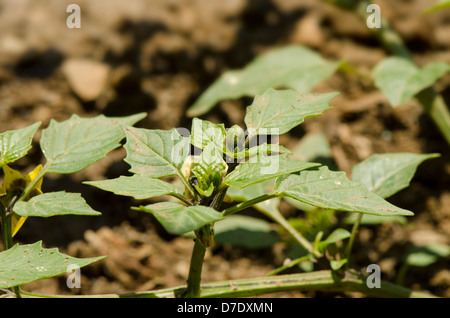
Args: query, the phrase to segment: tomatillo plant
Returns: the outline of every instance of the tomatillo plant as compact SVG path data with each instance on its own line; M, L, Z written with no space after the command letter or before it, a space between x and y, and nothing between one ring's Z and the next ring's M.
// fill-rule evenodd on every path
M3 172L3 180L0 190L0 211L1 237L3 250L0 254L0 288L12 288L17 297L21 297L22 293L19 286L41 279L56 276L67 272L69 265L83 267L104 258L104 256L80 259L72 257L59 253L56 248L51 249L43 248L41 241L25 245L13 244L13 239L28 217L48 217L58 215L88 215L93 216L102 214L91 208L79 194L62 191L43 193L41 189L44 177L47 173L66 174L77 172L105 157L107 153L120 146L120 142L125 136L121 125L133 125L143 118L146 114L137 114L129 117L113 118L108 118L102 115L92 118L81 118L75 115L63 122L51 121L48 127L42 130L42 134L39 141L41 150L47 161L42 165L37 165L35 169L24 177L21 172L10 167L15 161L27 155L32 146L32 139L42 123L39 122L24 128L0 133L0 166Z
M329 103L338 93L312 94L302 94L293 90L275 90L270 88L255 97L253 103L246 108L245 127L234 126L227 131L223 124L216 124L197 118L193 119L190 135L181 134L179 130L154 130L124 126L126 156L125 160L130 166L131 175L109 180L84 182L101 189L140 200L162 196L170 196L173 200L138 206L133 209L152 214L168 232L174 235L194 234L194 245L186 287L139 293L143 297L196 297L249 296L271 291L295 289L359 290L372 295L396 296L421 295L391 284L383 282L381 291L370 290L362 281L362 274L352 274L348 271L339 272L348 262L352 246L359 224L355 224L351 233L339 228L324 239L320 233L312 243L292 227L277 209L263 209L264 213L288 231L308 254L307 258L315 261L326 256L326 251L338 242L350 238L343 253L335 253L336 257L330 260L330 271L323 271L306 274L311 276L278 276L214 284L201 284L202 267L206 250L214 241L214 225L242 210L286 197L323 209L353 212L383 217L396 216L412 216L412 212L393 205L384 199L408 185L419 163L436 155L403 154L375 157L355 168L354 180L349 180L344 172L333 171L317 163L293 159L288 149L276 143L271 142L273 138L286 133L303 122L306 118L319 115L331 107ZM229 190L238 198L237 192L241 192L241 202L225 207L224 202L230 202ZM183 188L168 182L166 176L176 176Z

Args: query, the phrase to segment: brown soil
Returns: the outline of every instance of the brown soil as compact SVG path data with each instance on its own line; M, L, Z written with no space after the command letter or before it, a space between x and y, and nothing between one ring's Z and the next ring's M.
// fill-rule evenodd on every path
M66 8L72 1L3 0L0 4L0 131L20 128L40 120L45 128L52 118L59 121L69 118L71 114L121 116L145 111L150 115L137 126L155 129L190 126L190 119L185 116L185 111L201 93L224 71L243 67L259 53L293 43L307 45L331 60L347 60L363 74L388 55L364 24L352 14L320 1L272 0L193 1L167 0L95 1L80 0L76 2L82 9L82 29L68 29ZM333 100L334 108L319 117L309 119L282 140L291 146L308 132L324 132L332 148L333 157L339 169L350 173L352 166L373 154L394 152L441 153L441 157L422 164L410 186L390 199L396 205L415 212L408 225L390 224L362 227L356 243L354 261L362 268L371 263L380 264L384 279L393 281L409 246L436 242L450 244L450 149L416 100L394 109L371 83L353 74L338 72L314 91L340 91L340 96ZM108 255L107 259L82 269L82 289L71 290L66 287L64 277L35 282L25 286L25 290L49 294L64 293L99 294L148 290L185 284L193 240L168 236L149 216L129 210L134 201L81 185L81 181L113 178L127 173L128 167L123 161L124 151L119 149L100 162L76 174L65 176L49 175L43 184L46 191L64 190L80 192L92 207L104 213L101 217L80 217L70 216L28 220L16 238L19 243L31 243L41 239L46 247L59 247L61 251L77 257ZM421 12L430 2L423 0L379 1L383 12L403 38L420 65L433 60L450 61L450 15L448 10L426 16ZM282 243L268 249L256 251L216 245L207 253L203 281L211 281L261 276L281 265L284 259ZM410 268L403 284L411 288L428 290L440 296L450 297L450 258L445 258L425 268ZM87 58L95 62L87 79L99 78L92 83L93 97L74 92L74 84L67 79L78 78L77 69L67 72L66 64L79 58ZM227 127L242 123L244 107L250 100L245 98L235 101L223 102L203 118L225 122ZM38 144L39 132L29 156L18 161L16 167L28 172L43 159ZM450 74L438 81L435 88L450 102ZM273 295L290 297L319 296L313 294L290 293ZM289 209L290 216L300 216L301 212Z

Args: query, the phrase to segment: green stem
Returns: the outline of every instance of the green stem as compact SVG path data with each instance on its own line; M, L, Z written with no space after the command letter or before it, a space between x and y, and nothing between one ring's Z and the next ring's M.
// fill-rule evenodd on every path
M395 279L396 284L401 285L403 285L406 274L409 268L409 264L406 262L404 262L398 271L397 274L396 281Z
M349 241L346 247L345 253L347 260L347 264L349 264L351 253L352 247L361 222L363 214L361 213L359 213L358 217L354 224L353 225L350 238L349 237Z
M38 174L30 183L25 189L22 194L17 201L23 201L30 193L35 187L38 182L42 179L49 169L51 165L50 161L49 163L48 161L39 172Z
M206 251L206 247L202 245L196 237L192 255L190 265L189 273L187 281L187 286L186 293L185 297L194 298L199 297L200 293L200 287L202 268L205 255Z
M310 259L310 255L308 255L292 260L287 264L277 268L274 270L268 273L267 276L272 276L276 275L285 270L291 268L296 265L305 261L309 261Z
M289 223L281 214L273 212L266 212L262 211L265 215L272 219L284 228L288 233L292 235L297 242L308 252L318 259L322 255L316 250L314 248L311 243L292 227ZM280 196L279 194L269 193L255 198L247 201L242 202L222 211L223 215L226 216L230 215L250 207L261 202L275 198Z
M212 237L215 233L211 230L212 226L211 224L207 224L205 227L196 231L196 236L194 246L191 258L189 273L187 281L187 288L185 297L198 297L200 293L200 287L202 268L205 255L206 251L206 248L212 244ZM218 210L222 204L224 198L227 190L227 188L224 188L216 194L210 206L214 209ZM203 237L203 241L199 235L205 235L209 237ZM203 242L206 240L207 243Z
M423 91L416 95L416 97L423 107L425 111L432 119L446 140L450 145L450 114L447 106L442 96L442 95L436 93L430 88Z
M211 207L217 211L221 209L220 208L226 195L226 193L228 188L227 186L222 188L221 188L215 196L213 200L210 205Z
M385 281L381 281L381 288L368 288L364 276L345 272L343 276L339 276L333 271L326 270L308 273L304 273L244 279L229 281L206 283L201 285L201 291L198 297L213 297L217 298L226 297L252 297L269 293L288 291L298 291L302 292L311 291L348 292L360 292L370 297L395 298L422 298L437 297L427 292L421 291L416 291ZM34 297L57 298L141 298L177 298L186 290L186 286L175 287L151 291L123 294L88 295L84 296L48 295L41 295L22 291L23 295Z
M206 283L201 285L201 289L198 295L200 297L213 297L217 298L226 297L252 297L269 293L288 291L297 291L304 292L308 291L341 292L360 292L370 297L393 298L428 298L436 296L424 291L416 291L385 281L381 281L380 288L367 288L366 279L363 275L356 275L346 272L341 276L330 270L314 271L316 272L252 278L229 281ZM176 298L182 296L186 290L186 286L178 286L176 287L142 292L123 294L111 294L79 296L55 295L41 295L22 291L22 295L33 297L56 298Z
M2 203L0 203L0 207L1 227L1 233L2 238L3 250L5 251L9 249L13 246L13 240L12 229L11 218L12 216L9 210L4 207ZM13 289L14 293L15 293L17 298L21 298L20 290L18 286L14 286Z
M3 249L5 251L12 247L12 232L11 219L11 215L6 215L8 214L6 209L0 201L0 206L1 228L1 233Z
M187 180L186 179L181 172L178 172L178 177L181 181L185 187L189 191L193 198L197 201L199 200L198 195L194 190Z
M297 243L309 253L316 258L320 258L322 256L320 252L314 248L312 244L300 233L278 212L274 213L275 212L271 212L269 213L263 212L265 215L272 219L285 229L297 242Z
M182 195L178 193L177 193L173 192L175 193L170 193L171 196L176 197L176 198L190 206L192 206L193 205L191 201L190 201L185 197Z
M274 198L279 196L279 194L272 194L268 193L270 194L265 194L250 200L242 202L222 211L223 215L226 216L233 214L250 207L261 202Z

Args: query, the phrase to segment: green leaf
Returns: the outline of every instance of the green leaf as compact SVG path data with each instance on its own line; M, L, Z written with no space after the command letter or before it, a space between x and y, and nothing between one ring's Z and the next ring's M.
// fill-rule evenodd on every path
M22 157L26 155L31 147L33 137L37 130L41 124L41 122L37 122L27 127L20 129L8 131L4 132L0 134L0 168L7 164L11 163Z
M214 124L208 121L199 119L197 118L193 118L191 132L191 142L196 148L204 149L208 144L212 142L218 149L222 151L225 138L227 133L225 129L224 124Z
M246 162L239 164L234 171L227 175L222 183L234 188L243 188L256 183L273 178L313 167L319 166L321 164L315 163L305 162L287 158L283 156L259 156L253 158Z
M434 263L440 259L445 257L450 256L450 246L441 244L433 243L434 244L429 244L422 246L415 246L411 248L406 257L406 263L411 266L424 267L430 265Z
M386 58L376 66L373 72L375 77L375 85L382 90L388 99L392 106L396 106L404 104L408 100L424 89L431 86L441 77L450 70L450 64L437 61L429 64L422 68L420 68L411 61L405 58L397 57Z
M425 13L430 13L439 10L443 9L450 8L450 0L442 0L436 4L429 7L423 12Z
M245 151L245 139L246 135L244 129L238 125L234 125L229 129L227 130L226 137L226 141L225 150L228 156L233 157L231 158L236 157L237 154Z
M270 223L261 219L242 215L232 215L216 223L214 227L214 231L215 235L214 240L220 244L228 244L235 246L251 249L262 249L271 247L280 240L279 236L274 232Z
M352 180L363 183L369 190L384 198L389 197L408 186L414 175L418 166L424 161L433 158L439 157L439 154L425 154L403 153L397 153L393 154L376 154L353 167L352 174Z
M302 93L310 92L314 87L332 75L341 63L324 60L320 55L308 48L296 45L283 47L279 49L275 49L256 58L242 70L234 70L226 72L211 85L187 111L187 115L191 117L199 116L207 112L219 102L223 100L236 99L244 96L248 96L252 97L262 93L269 88L289 88Z
M275 143L271 144L264 143L259 145L250 147L252 148L242 150L242 151L231 153L227 150L227 156L232 158L236 158L239 162L240 159L241 161L245 159L260 155L266 156L275 155L290 155L293 153L289 149L281 145Z
M26 216L47 217L59 215L101 215L101 213L94 210L86 203L79 193L67 193L63 191L51 192L32 197L29 201L20 201L15 204L13 211L20 216Z
M330 145L326 137L323 133L309 133L304 137L293 147L292 152L292 158L304 161L317 162L327 166L332 170L337 170L334 162L332 158L332 154Z
M276 186L276 193L293 198L306 203L322 208L364 213L378 215L413 215L412 212L396 207L377 195L371 192L361 183L349 181L344 172L336 172L330 171L327 167L323 166L316 170L305 170L300 172L299 175L293 174L286 177L277 179Z
M199 229L203 226L217 221L223 219L223 215L210 207L202 206L186 206L173 202L162 202L160 203L152 204L133 209L147 212L153 214L156 218L170 234L179 235Z
M336 260L330 260L330 265L331 269L335 271L339 270L342 266L346 264L348 261L345 257L344 259Z
M74 265L80 268L105 258L105 256L89 258L75 258L59 253L58 248L42 248L42 241L31 244L21 245L16 244L11 248L0 253L0 288L8 288L29 283L33 281L56 276L63 274L70 270L69 266Z
M363 215L360 221L361 226L362 225L370 225L390 223L397 223L403 225L404 225L408 224L408 220L406 217L402 216L383 216L373 215L365 214L367 215ZM343 222L346 224L354 224L360 215L353 213L344 218Z
M190 150L190 142L188 137L181 136L176 129L166 130L152 130L140 128L124 127L127 142L124 147L128 153L125 160L131 167L131 172L144 176L152 177L156 178L164 176L175 175L182 176L180 169Z
M329 101L339 94L337 93L309 94L301 94L292 90L275 90L269 87L263 94L256 96L252 104L247 109L246 115L244 120L247 126L250 136L263 135L282 135L303 122L305 118L319 115L324 111L330 108Z
M140 175L135 175L131 176L121 176L117 178L108 180L82 182L85 184L93 186L106 191L112 192L118 195L133 197L138 200L151 198L175 193L179 193L176 187L170 183Z
M321 241L318 245L319 251L323 252L328 245L332 244L350 237L351 233L344 229L340 228L334 230L325 240Z
M102 115L92 118L84 118L74 115L69 119L60 123L52 120L47 128L42 131L42 137L40 141L41 148L50 166L48 172L66 174L79 171L87 167L97 161L105 157L107 153L120 146L120 141L125 137L121 125L133 125L147 115L143 113L126 117L106 117Z

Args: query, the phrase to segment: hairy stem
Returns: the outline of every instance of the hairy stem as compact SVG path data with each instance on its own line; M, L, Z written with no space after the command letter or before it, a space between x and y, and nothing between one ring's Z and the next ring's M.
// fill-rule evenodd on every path
M315 272L243 279L229 281L215 282L202 284L198 297L213 297L217 298L224 297L252 297L269 293L288 291L297 291L304 292L308 291L341 292L360 292L370 297L397 298L427 298L436 296L424 291L416 291L385 281L380 281L381 288L369 288L366 283L366 278L362 275L357 275L346 272L342 275L337 275L336 272L325 270ZM22 291L23 295L34 297L57 298L141 298L173 298L180 297L186 289L186 286L178 286L176 287L142 292L122 294L113 294L78 296L56 295L41 295Z

